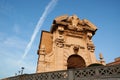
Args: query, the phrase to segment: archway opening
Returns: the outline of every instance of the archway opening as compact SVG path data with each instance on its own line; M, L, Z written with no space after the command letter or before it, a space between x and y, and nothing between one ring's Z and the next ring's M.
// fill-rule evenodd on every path
M85 60L80 56L76 54L69 56L67 62L68 66L67 64L67 69L73 69L78 68L82 68L86 67Z

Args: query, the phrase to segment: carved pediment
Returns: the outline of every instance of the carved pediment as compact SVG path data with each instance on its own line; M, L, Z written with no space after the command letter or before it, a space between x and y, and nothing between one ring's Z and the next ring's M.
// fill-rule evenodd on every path
M86 19L81 20L75 15L72 16L64 15L56 18L55 17L55 21L54 19L53 24L51 28L51 32L53 32L59 27L57 26L62 26L66 29L77 31L82 31L87 30L92 31L93 35L97 29L97 27L91 23L91 22Z

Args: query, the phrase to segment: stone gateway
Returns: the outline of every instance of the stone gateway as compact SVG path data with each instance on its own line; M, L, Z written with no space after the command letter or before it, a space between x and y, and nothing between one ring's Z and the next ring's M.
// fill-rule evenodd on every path
M97 60L94 53L95 47L92 41L92 38L95 33L97 29L98 28L89 21L85 19L81 20L75 15L71 16L65 15L62 16L60 16L54 19L50 32L46 31L42 31L38 52L38 58L37 69L37 73L44 72L54 71L63 70L71 69L76 68L83 68L88 66L92 64L101 63L99 64L105 64L105 62L103 61L101 62Z

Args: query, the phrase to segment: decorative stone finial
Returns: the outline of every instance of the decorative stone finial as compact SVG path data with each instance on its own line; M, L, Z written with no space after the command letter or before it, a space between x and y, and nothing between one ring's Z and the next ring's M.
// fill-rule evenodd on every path
M102 53L99 54L100 62L101 64L105 65L104 57L103 57Z
M103 60L103 56L101 52L99 55L100 60Z

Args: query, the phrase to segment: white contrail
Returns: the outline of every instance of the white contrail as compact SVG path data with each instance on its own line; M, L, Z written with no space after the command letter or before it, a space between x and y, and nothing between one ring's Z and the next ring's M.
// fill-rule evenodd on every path
M46 6L44 11L37 24L32 35L30 40L26 48L25 47L25 51L20 62L21 63L28 53L32 45L32 43L33 43L35 38L41 27L47 16L50 12L51 10L52 12L52 10L55 6L57 2L57 0L51 0L51 2L48 2L50 3Z

